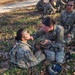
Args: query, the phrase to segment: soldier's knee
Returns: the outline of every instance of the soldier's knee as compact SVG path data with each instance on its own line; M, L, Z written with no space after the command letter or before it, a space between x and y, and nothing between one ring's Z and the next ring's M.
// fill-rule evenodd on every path
M56 62L62 64L64 63L64 58L60 59L56 59Z
M50 61L54 61L55 59L55 57L48 57L46 58Z

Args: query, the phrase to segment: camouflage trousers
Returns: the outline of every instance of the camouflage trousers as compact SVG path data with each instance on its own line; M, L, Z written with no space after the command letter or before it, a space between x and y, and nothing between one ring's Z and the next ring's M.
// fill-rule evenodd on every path
M49 61L56 61L58 63L62 63L60 64L64 63L65 55L64 48L60 48L63 50L54 51L54 48L50 49L52 50L45 50L45 52L46 56Z
M41 44L42 49L41 47L42 52L45 54L47 60L50 61L55 61L57 63L62 63L60 64L64 63L65 57L64 45L62 48L59 48L61 49L53 47L51 44L49 44L42 46Z

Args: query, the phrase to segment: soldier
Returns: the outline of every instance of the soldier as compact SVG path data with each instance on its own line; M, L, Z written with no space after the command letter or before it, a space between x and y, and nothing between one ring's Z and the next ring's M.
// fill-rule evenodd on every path
M52 10L51 7L51 3L50 5L49 0L41 0L36 4L38 5L36 5L38 10L41 11L43 11L43 14L50 14Z
M66 1L62 0L57 0L56 4L59 9L58 10L58 11L62 11L65 7L66 3Z
M64 28L62 26L58 25L56 25L56 22L52 19L50 17L46 17L42 22L42 26L41 30L37 32L33 35L34 39L38 38L42 36L43 36L42 40L44 37L44 41L42 42L41 40L41 44L44 45L48 44L48 46L47 47L43 46L45 47L44 52L46 56L49 61L56 61L58 63L63 63L64 59L64 54L65 56L64 49L64 42L65 44L64 39Z
M74 28L75 20L75 10L73 10L74 5L74 1L73 0L69 0L66 5L66 10L61 13L60 18L60 25L62 25L65 29L65 37L66 35L65 39L66 37L66 42L68 43L74 38L75 26Z
M66 4L63 0L50 0L51 8L54 13L57 12L61 12L64 8Z
M37 6L38 11L44 11L43 2L43 0L41 0L37 3L36 7Z
M25 30L24 29L20 29L17 31L17 35L16 38L15 38L17 42L16 43L10 52L11 63L12 63L21 68L29 68L34 66L41 62L41 61L45 59L44 53L43 55L41 51L37 51L34 56L34 54L33 54L32 50L33 48L26 42L30 39L33 39L33 37L31 37L29 33Z

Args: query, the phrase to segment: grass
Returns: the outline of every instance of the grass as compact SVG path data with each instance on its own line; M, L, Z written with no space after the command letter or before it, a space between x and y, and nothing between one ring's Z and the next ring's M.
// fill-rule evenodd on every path
M0 75L27 75L27 70L26 69L24 70L16 68L11 68L10 70L4 71L6 72Z
M34 9L29 10L25 10L24 7L22 10L18 9L17 10L10 13L2 14L0 17L0 42L1 40L0 46L0 50L7 51L9 51L11 47L10 48L10 44L12 47L13 41L15 39L11 39L14 38L16 36L16 32L19 28L23 28L31 31L31 33L35 32L38 28L39 27L41 27L37 25L40 24L41 19L39 19L40 15L36 10L33 10L36 8L32 7ZM38 13L36 15L33 13ZM11 40L11 44L10 42ZM7 46L7 50L6 48Z
M39 17L41 17L40 13L38 13L34 6L30 6L32 7L28 7L26 10L26 8L16 9L15 11L8 13L0 14L0 51L9 52L14 44L15 41L14 38L16 36L16 32L19 28L23 28L28 30L32 32L29 32L32 34L33 33L40 29L41 25L40 24L42 19ZM3 73L2 75L28 75L27 72L29 71L25 70L24 70L16 68L12 68L8 70ZM67 63L71 66L72 66L70 70L67 70L69 71L65 74L68 75L72 75L73 71L74 61L73 63L71 62ZM59 16L59 14L55 14L53 15L48 15L51 16L53 18L57 19ZM40 71L41 71L41 67L39 64L38 69ZM72 56L75 57L75 55Z
M42 68L42 64L39 64L35 67L33 67L29 69L25 69L15 68L10 68L10 70L6 70L5 72L0 74L1 75L30 75L31 70L35 75L35 73L40 73L43 67ZM34 70L34 68L35 68L35 69ZM36 75L37 75L38 74L36 74Z

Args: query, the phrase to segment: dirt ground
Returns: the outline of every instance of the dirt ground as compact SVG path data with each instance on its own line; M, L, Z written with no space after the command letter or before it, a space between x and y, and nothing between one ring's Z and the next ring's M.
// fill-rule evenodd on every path
M3 5L10 4L18 2L24 1L26 0L0 0L0 5Z

